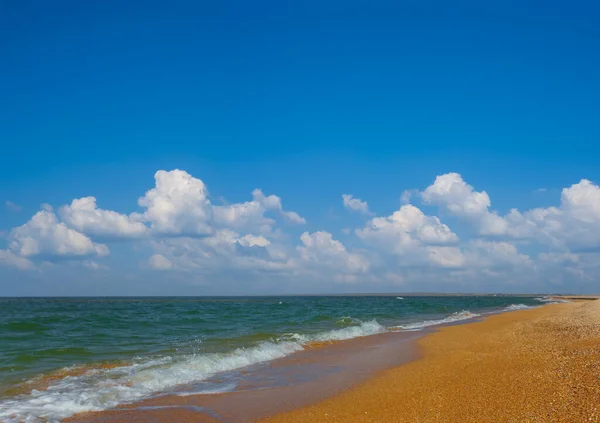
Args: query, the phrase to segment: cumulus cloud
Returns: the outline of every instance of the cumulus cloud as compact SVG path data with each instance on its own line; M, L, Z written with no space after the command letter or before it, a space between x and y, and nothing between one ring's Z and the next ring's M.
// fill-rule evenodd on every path
M600 222L600 187L588 180L583 179L578 183L566 188L562 192L561 201L563 210L576 220L587 223L596 223Z
M222 205L212 205L208 190L203 181L182 170L160 171L155 173L155 185L139 198L140 212L128 214L99 208L95 196L77 198L55 211L47 204L28 221L5 235L7 248L0 250L0 265L20 269L32 268L43 262L65 262L90 269L108 268L97 258L108 255L109 249L103 242L125 239L153 249L150 258L144 258L143 267L213 276L217 280L221 274L235 274L235 279L247 274L271 275L291 284L306 280L371 283L415 283L419 280L433 280L443 283L461 284L466 282L550 280L591 280L600 274L600 266L593 261L600 251L600 186L586 179L563 189L559 203L553 206L521 211L515 208L502 215L492 208L492 202L486 191L478 191L455 172L438 176L432 184L421 191L405 191L404 202L421 199L424 204L437 206L444 216L453 215L475 228L462 239L435 215L427 215L415 205L405 204L389 215L373 217L366 202L346 193L342 197L344 206L352 211L371 216L361 228L351 230L341 223L338 229L345 235L343 244L325 229L305 232L298 238L284 231L292 224L307 223L298 213L284 209L281 197L255 189L247 201Z
M236 240L239 244L245 247L252 247L256 246L261 247L265 247L269 245L270 241L264 237L248 234Z
M340 241L333 239L332 233L322 231L312 233L304 232L301 236L302 245L297 247L298 252L301 260L316 266L327 267L341 273L365 273L369 268L369 262L360 254L348 252L345 246Z
M237 232L225 229L219 231L212 236L201 238L166 238L154 243L155 253L168 260L173 269L198 272L205 274L225 272L258 272L264 274L278 274L287 279L299 277L307 277L320 280L324 279L345 282L354 281L352 275L366 274L370 265L367 259L361 254L348 251L342 243L334 239L330 233L321 231L313 233L304 232L300 238L300 244L295 249L283 244L272 242L264 237L255 235L240 236Z
M412 205L404 205L390 216L384 217L375 217L368 222L364 228L356 231L359 238L388 248L397 253L401 254L417 246L424 245L437 245L450 244L458 242L458 236L453 232L435 216L427 216L418 208Z
M20 269L29 269L33 267L33 263L26 258L19 256L12 251L8 250L0 250L0 265L8 267L14 267Z
M193 236L210 234L212 230L210 222L212 215L212 210L208 195L208 191L204 183L199 179L193 177L183 170L168 171L160 170L155 173L155 187L147 191L145 195L138 200L138 204L146 209L145 213L135 217L149 223L154 233L166 235L188 235Z
M456 267L462 265L463 261L460 251L451 247L459 241L458 236L453 232L435 216L427 216L418 208L409 204L403 206L391 215L384 217L376 217L367 222L364 228L356 230L356 235L368 245L376 248L384 256L392 253L396 258L387 262L388 267L396 265L408 266L421 265L428 265L446 267Z
M144 213L132 216L137 219L149 223L153 232L160 235L177 236L207 236L213 234L218 227L249 232L256 231L263 233L271 233L276 220L264 216L267 211L274 211L290 222L298 224L305 223L305 219L293 211L285 211L282 206L281 199L275 195L265 195L259 188L252 192L253 199L247 202L221 206L211 204L208 191L204 183L186 172L181 170L166 171L161 170L155 173L155 187L150 190L138 200L138 204L146 209Z
M172 268L173 266L172 262L161 254L154 254L149 258L148 263L151 268L159 270L167 270Z
M274 210L278 212L285 218L291 222L297 224L303 224L307 221L297 213L292 211L284 211L282 205L281 200L278 196L274 195L265 196L260 189L256 189L252 193L254 200L263 206L267 210Z
M83 263L96 263L87 268L97 268L101 264L88 260L93 256L106 256L109 252L107 245L96 242L100 240L132 239L143 240L154 245L164 244L167 251L173 255L158 253L149 260L149 266L156 268L213 268L235 264L245 268L277 268L287 259L286 248L271 242L268 238L276 238L279 234L274 216L295 224L305 223L305 219L295 212L284 209L280 197L273 195L265 195L259 188L253 191L251 201L223 206L216 206L211 203L208 191L203 181L182 170L159 170L154 174L155 186L138 199L138 205L144 209L141 213L122 214L116 211L98 208L96 197L91 196L75 199L70 203L59 208L58 217L50 205L44 204L41 210L22 226L13 229L8 236L9 248L2 251L1 265L25 268L30 267L30 259L55 260L59 258L73 260L78 259ZM168 238L182 238L172 242L160 241Z
M305 219L293 211L284 211L282 205L281 200L278 196L274 195L265 196L259 188L252 192L253 199L250 201L222 206L213 206L213 213L215 224L223 227L250 232L258 232L264 234L271 234L276 223L274 219L265 216L266 212L273 211L278 213L287 220L296 224L301 224L305 223Z
M247 202L234 204L223 206L216 206L213 208L214 220L217 225L237 229L254 229L263 233L270 233L275 222L275 219L266 218L264 214L266 210L258 201L249 201Z
M400 200L402 204L407 204L411 203L411 199L415 196L419 196L419 191L415 189L409 189L411 190L407 190L403 191L402 196L401 194Z
M126 215L121 214L114 211L99 209L96 204L96 198L91 196L73 200L70 205L65 205L59 209L59 214L63 222L72 228L82 233L93 237L112 238L135 238L140 237L146 234L147 228L142 222L136 221Z
M472 267L486 267L488 268L500 266L505 266L530 267L534 265L530 257L519 252L516 245L509 242L492 241L476 239L470 241L466 247L467 251L466 254L468 263Z
M213 235L199 238L181 237L163 238L152 243L155 252L168 259L172 264L172 269L187 271L195 271L203 273L233 272L242 270L249 271L261 271L265 272L280 271L286 268L291 268L285 246L276 244L261 236L248 234L242 236L237 232L227 229L219 229Z
M466 183L458 173L448 173L437 177L432 185L426 188L421 194L423 201L427 204L433 204L439 206L449 213L456 216L467 220L474 224L477 228L479 233L483 235L498 235L506 233L506 222L494 212L489 210L491 205L491 201L488 195L485 191L478 192L470 185Z
M520 238L528 238L563 249L573 249L577 250L596 249L600 248L600 187L588 180L584 179L578 183L562 190L560 207L537 208L522 213L515 209L510 212L506 217L509 227L508 234Z
M342 197L343 201L343 205L348 209L354 211L368 215L370 213L367 202L353 197L353 195L347 194L343 194Z
M26 258L40 256L46 258L65 258L108 255L109 251L106 245L94 243L90 238L70 228L58 220L55 214L49 210L42 210L34 215L27 223L12 230L9 236L9 248L13 253Z
M466 262L466 258L461 249L457 247L441 246L431 246L426 249L430 263L447 268L459 268L465 266Z
M562 190L560 207L537 208L521 212L517 209L513 209L503 216L490 209L492 203L486 191L475 191L473 187L465 182L458 173L449 173L437 177L434 183L425 189L420 195L426 204L436 204L449 213L465 220L475 227L479 235L489 235L527 240L564 249L600 249L600 187L588 180L583 179L578 183Z

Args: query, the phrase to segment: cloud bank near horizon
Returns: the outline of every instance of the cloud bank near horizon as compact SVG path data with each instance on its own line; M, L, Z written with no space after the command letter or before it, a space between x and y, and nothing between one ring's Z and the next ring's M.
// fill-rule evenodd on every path
M484 290L487 283L514 291L568 290L573 286L592 286L600 273L600 187L585 178L563 190L557 205L521 211L514 208L503 214L494 209L489 194L472 186L457 173L440 174L429 186L402 194L403 205L389 215L375 213L366 201L349 194L341 194L342 206L362 222L350 230L339 231L313 227L299 212L288 210L279 196L255 188L247 202L216 204L204 182L183 170L158 170L154 176L155 185L137 199L139 209L128 214L101 208L101 201L92 196L77 198L57 208L45 205L25 223L6 232L6 248L0 250L0 266L43 274L65 265L87 271L110 271L111 250L116 243L148 253L132 265L140 271L153 272L163 278L200 277L205 284L218 284L222 274L242 275L247 282L270 280L275 284L287 284L293 292L306 292L315 287L327 287L331 292L342 291L349 286L368 293L373 286L419 291L447 286L447 291ZM424 208L437 211L435 215L425 214Z

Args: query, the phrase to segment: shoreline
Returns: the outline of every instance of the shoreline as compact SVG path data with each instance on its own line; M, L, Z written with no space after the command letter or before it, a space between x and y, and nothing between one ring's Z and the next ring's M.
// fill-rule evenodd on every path
M495 314L457 324L442 325L425 331L415 333L415 337L402 345L403 352L410 343L415 347L413 354L396 363L390 362L344 384L335 386L329 391L315 389L326 385L319 379L290 386L213 395L165 396L111 410L77 415L64 421L83 422L166 422L233 423L257 421L263 423L316 422L402 422L410 423L450 422L600 422L600 301L581 301ZM394 332L340 342L274 361L291 365L314 353L315 360L307 359L308 363L320 362L325 354L338 364L343 354L353 350L374 363L373 352L385 345Z
M583 301L560 304L551 304L544 307L494 315L478 322L442 328L416 341L422 354L418 360L385 371L373 378L338 395L309 406L261 420L262 423L297 422L402 422L410 423L450 422L600 422L600 301Z
M160 422L178 421L187 422L217 422L240 423L259 420L303 409L338 396L379 377L384 373L422 359L422 341L448 328L477 325L495 317L530 311L551 307L555 304L546 304L525 310L501 311L468 319L439 324L416 331L389 332L319 345L248 369L249 379L234 391L209 394L166 394L103 411L78 414L63 421L68 422L101 422L145 421L149 419Z

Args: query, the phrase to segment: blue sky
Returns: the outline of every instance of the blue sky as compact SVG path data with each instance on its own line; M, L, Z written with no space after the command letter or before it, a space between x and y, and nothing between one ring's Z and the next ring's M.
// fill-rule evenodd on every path
M407 2L168 2L65 2L20 1L3 3L0 10L0 140L3 148L0 157L0 295L183 295L322 292L443 291L597 291L600 218L598 97L600 93L599 8L595 2L429 2L418 6ZM166 217L153 214L137 200L155 187L155 173L161 169L169 190L157 190L158 201L175 211ZM62 206L93 195L98 208L66 212ZM281 207L251 194L255 189L280 198ZM169 189L182 192L181 187L194 187L182 205ZM343 193L367 202L367 208L343 203ZM446 227L453 235L440 240L422 235L430 230L441 236ZM405 190L425 220L407 209ZM291 211L304 219L303 223L284 214ZM31 220L42 209L43 222Z

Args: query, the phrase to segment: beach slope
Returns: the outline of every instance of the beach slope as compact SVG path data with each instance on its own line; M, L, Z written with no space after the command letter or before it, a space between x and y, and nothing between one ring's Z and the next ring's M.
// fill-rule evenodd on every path
M268 423L289 422L408 422L412 423L451 422L600 422L600 300L549 305L539 308L495 315L483 321L465 325L443 327L437 332L418 340L423 358L383 372L378 376L345 392L311 406L276 415L263 421Z

